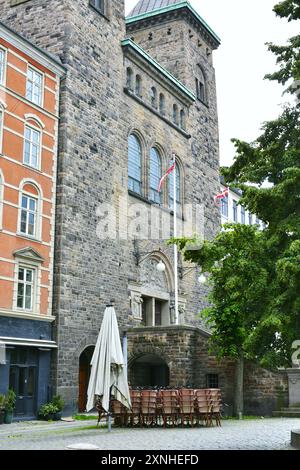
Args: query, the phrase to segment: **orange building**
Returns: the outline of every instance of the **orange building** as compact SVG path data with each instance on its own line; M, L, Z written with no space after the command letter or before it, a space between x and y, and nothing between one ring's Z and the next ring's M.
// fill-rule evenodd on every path
M64 68L53 58L0 23L0 328L1 360L4 367L0 366L0 393L5 393L8 388L13 388L17 395L17 406L16 413L18 417L28 417L36 415L37 409L48 397L51 350L56 347L51 335L53 318L52 313L52 302L57 160L60 80L65 73Z

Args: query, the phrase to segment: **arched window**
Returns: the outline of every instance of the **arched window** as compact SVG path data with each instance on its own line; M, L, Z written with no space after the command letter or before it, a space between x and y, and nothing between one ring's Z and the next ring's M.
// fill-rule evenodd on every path
M129 67L127 68L126 85L127 89L132 90L133 90L133 72L131 68Z
M135 94L140 97L142 96L142 79L140 75L136 75L136 79Z
M39 225L41 207L40 198L40 192L36 186L30 182L26 182L23 186L21 190L20 199L20 205L19 228L19 233L23 235L38 239L40 236L41 231Z
M151 104L153 108L157 108L157 91L155 87L152 87L151 90L150 94L151 98Z
M159 183L162 177L162 163L160 155L156 148L152 148L150 152L150 200L156 203L160 204L162 200L161 193L158 192Z
M181 210L181 185L180 170L177 162L176 164L176 195L177 213L182 211ZM174 173L172 172L169 177L169 208L174 211Z
M186 111L182 110L180 112L180 125L181 129L185 130L186 128L186 117L185 112Z
M196 93L197 99L198 99L204 103L207 103L207 90L206 79L203 71L201 67L199 66L197 67L198 71L198 75L196 78Z
M138 194L142 194L142 150L141 145L139 139L135 135L131 134L128 140L128 189Z
M175 103L173 106L173 123L177 125L178 125L178 107Z
M160 93L159 102L159 110L162 115L165 115L166 108L165 103L165 97L163 93Z
M23 163L36 169L40 169L41 159L41 130L34 126L33 126L27 122L25 126L24 145L24 150L23 159Z

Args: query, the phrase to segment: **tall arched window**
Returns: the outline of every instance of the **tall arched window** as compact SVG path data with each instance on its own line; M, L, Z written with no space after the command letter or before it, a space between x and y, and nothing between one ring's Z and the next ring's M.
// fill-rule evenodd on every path
M40 238L41 229L39 224L40 220L41 205L40 196L40 191L35 185L30 182L26 182L21 189L20 200L19 232L20 234L31 237L36 239Z
M177 213L182 211L181 210L181 185L180 170L177 162L176 164L176 193ZM172 172L169 177L169 208L174 211L174 175Z
M166 108L165 101L165 97L163 93L160 93L159 100L159 110L162 115L165 115Z
M162 163L160 155L156 148L152 148L150 152L150 200L156 203L160 204L162 200L162 196L158 191L159 184L162 177Z
M140 75L136 75L135 93L135 94L140 97L142 96L142 79Z
M180 112L180 125L181 129L185 130L186 128L186 118L185 111L182 109Z
M4 116L4 109L1 105L1 102L0 105L0 154L2 153L3 143L3 134Z
M142 150L141 145L139 139L135 135L131 134L128 140L128 189L138 194L142 194Z
M151 105L153 108L157 108L157 91L155 87L152 87L151 90L150 94L151 98Z
M196 79L196 95L198 99L204 103L207 103L207 88L206 79L203 71L201 67L199 66L196 68L198 69L198 73Z
M131 68L129 66L127 69L127 74L126 85L127 89L132 90L133 90L133 72Z
M41 163L41 129L34 127L30 124L26 123L25 127L24 146L23 162L27 165L32 167L39 170Z
M178 107L175 103L173 106L173 123L177 125L178 125L179 122L177 121L179 121L178 116Z

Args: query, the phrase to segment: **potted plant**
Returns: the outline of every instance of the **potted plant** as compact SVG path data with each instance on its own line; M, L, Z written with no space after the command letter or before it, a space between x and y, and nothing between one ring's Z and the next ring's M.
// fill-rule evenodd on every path
M6 399L5 395L0 394L0 425L4 423L5 407L5 397Z
M46 421L54 420L55 416L55 415L58 411L57 407L51 402L50 402L41 406L39 412L39 418Z
M5 398L5 415L4 420L5 424L11 424L13 419L13 412L15 408L16 402L16 396L15 392L11 389L10 389L7 394Z
M59 421L57 420L61 420L62 416L62 412L65 404L63 399L62 399L60 395L55 395L57 396L54 396L51 403L57 408L57 411L54 416L54 420Z

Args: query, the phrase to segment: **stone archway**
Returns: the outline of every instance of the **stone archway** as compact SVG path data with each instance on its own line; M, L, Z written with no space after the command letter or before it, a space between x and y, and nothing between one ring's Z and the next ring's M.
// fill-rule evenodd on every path
M170 372L169 367L165 361L160 356L153 354L144 354L131 361L129 368L129 380L132 387L165 387L169 386L170 382Z
M86 409L87 399L87 393L90 375L91 369L90 365L92 357L94 350L94 346L89 346L82 352L79 358L79 383L78 406L78 411L83 413Z

